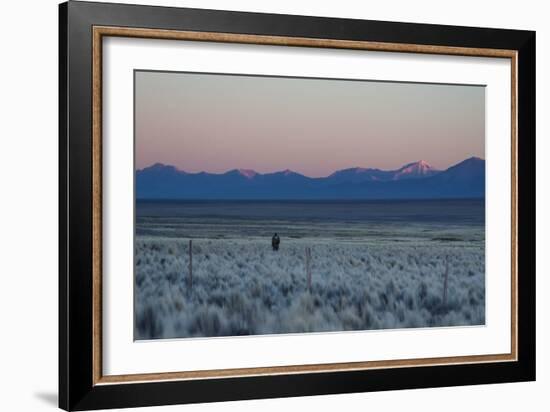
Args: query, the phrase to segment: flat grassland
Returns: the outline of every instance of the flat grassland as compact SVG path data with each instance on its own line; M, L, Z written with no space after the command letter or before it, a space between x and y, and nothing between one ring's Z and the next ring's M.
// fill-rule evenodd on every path
M360 225L340 223L332 228L318 223L315 230L296 222L291 222L292 231L286 230L282 222L271 222L268 226L281 228L281 249L277 252L272 250L270 243L271 231L264 236L258 236L254 224L264 227L265 223L234 222L224 229L224 223L198 222L187 219L181 224L155 218L141 220L135 246L135 339L178 338L382 329L471 325L483 325L485 321L485 256L484 227L477 225L401 224ZM311 290L307 284L306 247L311 249ZM192 237L193 270L192 286L189 277L189 241Z

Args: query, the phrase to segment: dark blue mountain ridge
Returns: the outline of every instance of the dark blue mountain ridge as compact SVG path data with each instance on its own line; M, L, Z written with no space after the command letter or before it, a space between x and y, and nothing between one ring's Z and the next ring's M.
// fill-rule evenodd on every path
M141 199L195 199L244 200L263 199L267 200L348 199L416 199L445 198L483 198L485 194L485 160L475 157L471 157L442 171L435 169L424 161L410 163L396 170L384 170L369 168L352 168L337 171L326 177L312 178L290 170L268 173L259 173L249 169L235 169L222 173L209 173L205 172L191 173L179 169L173 166L159 163L136 171L136 198Z

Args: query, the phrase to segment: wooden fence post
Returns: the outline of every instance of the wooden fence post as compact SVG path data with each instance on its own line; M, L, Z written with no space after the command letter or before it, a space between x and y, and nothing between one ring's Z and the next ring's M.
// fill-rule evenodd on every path
M449 257L450 256L446 255L445 260L445 269L444 278L443 293L442 302L443 306L446 306L447 302L447 292L448 286L449 266Z
M190 238L189 242L189 246L188 250L189 256L188 270L188 274L189 278L188 279L189 287L192 288L193 286L193 277L192 258L193 257L192 250L192 241Z
M311 293L311 282L312 278L311 271L311 251L310 247L306 247L306 264L307 284L309 293Z

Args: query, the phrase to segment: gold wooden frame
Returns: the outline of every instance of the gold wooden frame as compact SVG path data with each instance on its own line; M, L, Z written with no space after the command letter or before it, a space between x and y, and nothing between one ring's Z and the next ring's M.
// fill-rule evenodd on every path
M517 275L517 186L518 182L517 149L517 51L511 50L455 47L361 41L256 35L151 29L98 26L93 26L93 67L92 71L93 91L93 121L92 152L93 208L92 224L93 230L93 379L94 385L156 381L222 378L265 375L311 373L407 367L504 362L517 361L518 349L517 324L517 296L518 290ZM511 250L511 352L507 354L460 356L339 363L211 370L153 373L122 375L103 375L102 370L102 193L102 39L106 36L233 43L362 50L412 53L507 58L511 60L511 182L512 186L511 211L511 225L512 231Z

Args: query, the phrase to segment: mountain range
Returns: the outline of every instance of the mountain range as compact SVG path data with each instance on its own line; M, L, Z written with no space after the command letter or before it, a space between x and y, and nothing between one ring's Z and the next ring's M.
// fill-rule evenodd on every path
M169 165L158 163L136 171L136 198L141 199L256 199L273 200L312 199L407 199L454 198L481 198L485 196L485 160L475 157L471 157L445 170L437 170L423 160L407 164L397 170L384 170L373 168L350 168L337 171L326 177L313 178L288 170L271 173L261 173L248 169L236 169L217 174L204 172L190 173Z

